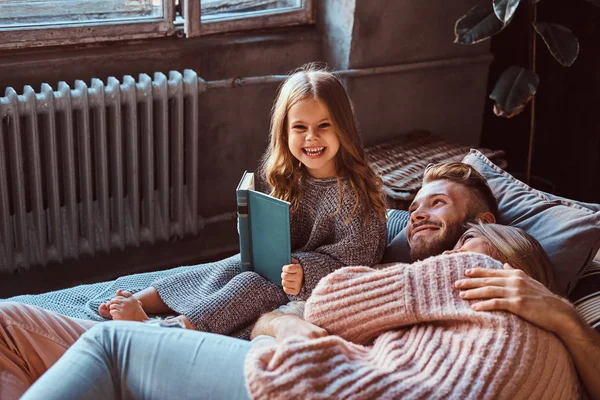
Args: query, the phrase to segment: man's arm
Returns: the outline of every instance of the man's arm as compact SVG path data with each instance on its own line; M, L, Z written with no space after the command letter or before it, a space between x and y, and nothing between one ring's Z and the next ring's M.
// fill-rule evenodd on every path
M600 400L600 382L597 377L600 377L600 334L589 326L578 316L573 308L576 315L572 317L568 322L566 320L561 333L555 332L565 344L572 356L577 370L583 383L592 399Z
M465 299L481 299L481 301L472 305L474 310L479 311L503 310L511 312L536 325L548 331L555 333L563 342L571 354L577 370L592 399L600 399L600 338L600 334L586 324L578 314L573 305L566 300L554 294L539 282L528 276L522 270L515 270L506 263L503 270L472 269L467 271L467 279L463 279L456 282L456 287L461 289L461 296Z
M308 338L317 338L327 336L327 332L323 329L315 325L305 321L302 316L304 306L303 302L290 302L288 305L280 307L279 309L265 314L260 317L256 323L251 333L251 340L260 335L265 335L274 337L279 341L283 341L287 336L298 335Z

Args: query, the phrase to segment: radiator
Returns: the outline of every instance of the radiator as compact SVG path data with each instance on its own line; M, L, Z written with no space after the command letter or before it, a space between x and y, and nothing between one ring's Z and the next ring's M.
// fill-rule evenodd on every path
M73 88L60 81L56 91L49 84L42 84L39 94L26 85L21 96L12 88L7 88L4 97L0 97L0 272L10 272L23 268L119 251L129 247L198 235L198 97L206 88L206 83L189 69L182 73L171 71L168 76L157 72L153 78L143 73L137 81L129 75L120 80L110 77L106 83L93 78L89 87L82 81L76 81Z

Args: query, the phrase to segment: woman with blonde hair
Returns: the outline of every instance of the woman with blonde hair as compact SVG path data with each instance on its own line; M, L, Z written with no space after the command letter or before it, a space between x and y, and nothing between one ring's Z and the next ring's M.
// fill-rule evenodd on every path
M548 256L537 240L520 228L496 224L479 223L470 223L467 230L461 237L456 245L454 250L444 252L444 254L451 254L458 251L468 251L474 243L480 241L488 249L484 252L499 261L510 265L514 268L520 269L528 275L541 283L555 293L551 262Z

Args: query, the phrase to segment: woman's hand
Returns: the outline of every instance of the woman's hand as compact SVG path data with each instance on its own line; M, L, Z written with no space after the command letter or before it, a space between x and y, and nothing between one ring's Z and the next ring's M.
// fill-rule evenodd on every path
M511 312L544 329L562 336L566 332L561 332L573 323L578 317L574 307L566 300L554 294L542 284L530 277L520 270L512 268L509 264L504 264L504 270L484 269L478 268L470 269L465 272L467 279L458 280L454 285L461 290L460 295L462 299L477 300L482 300L470 306L477 311L485 311L502 310Z
M301 336L309 339L313 339L327 336L328 335L327 331L294 315L281 315L271 320L270 325L273 333L277 341L280 342L286 338L292 336Z
M303 269L298 260L294 258L292 260L293 264L284 265L282 269L282 275L281 273L282 282L282 286L285 293L291 295L297 295L300 293L303 283Z
M480 269L472 269L465 272L468 278L459 280L454 284L461 290L460 294L463 299L485 299L477 303L472 304L472 308L477 311L505 310L515 314L545 330L555 333L563 342L571 354L580 377L591 398L600 399L600 361L600 335L585 322L577 313L573 305L566 300L554 294L539 282L528 276L520 270L514 269L505 263L503 270Z

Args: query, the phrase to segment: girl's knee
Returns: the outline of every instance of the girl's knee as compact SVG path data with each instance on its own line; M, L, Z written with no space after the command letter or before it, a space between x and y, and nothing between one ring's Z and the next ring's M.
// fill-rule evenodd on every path
M232 280L236 280L246 283L244 284L266 285L270 284L267 280L258 274L254 272L250 271L244 271L246 272L242 272L235 276Z
M233 280L247 288L255 288L255 290L269 297L274 301L287 303L287 297L281 288L255 272L249 271L238 274Z

